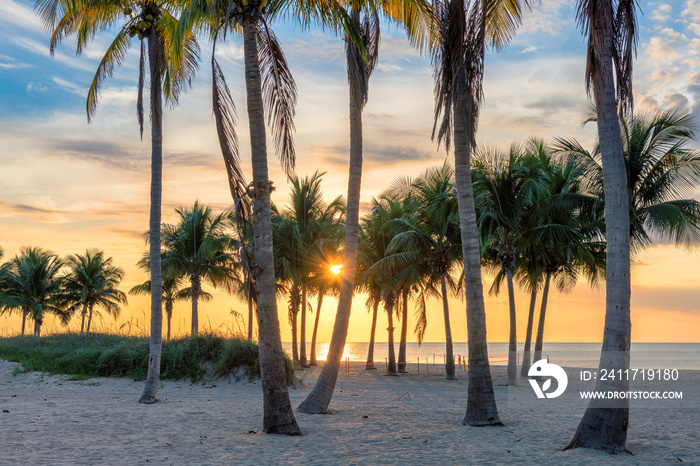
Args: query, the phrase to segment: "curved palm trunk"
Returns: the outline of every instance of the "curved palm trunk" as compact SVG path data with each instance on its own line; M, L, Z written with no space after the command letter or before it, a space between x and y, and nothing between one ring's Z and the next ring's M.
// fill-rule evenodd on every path
M402 313L401 332L401 336L399 348L398 369L398 373L406 373L406 349L407 331L408 309L408 290L404 290L402 293Z
M543 337L545 320L549 289L551 278L551 273L547 273L542 296L541 306L538 324L538 329L536 339L533 363L539 361L542 357Z
M474 120L466 116L474 111L468 103L466 84L466 71L464 67L460 72L457 88L457 96L454 106L454 141L455 163L455 183L460 221L467 307L466 306L468 337L468 393L466 414L463 423L478 426L502 424L499 418L493 387L488 357L485 311L481 273L480 253L470 166L471 144L470 135L475 133L469 122Z
M317 366L316 351L316 345L317 333L321 309L323 301L324 295L323 291L321 291L318 298L317 309L312 336L310 352L310 366Z
M306 346L306 287L302 285L301 302L301 318L300 341L300 351L299 362L302 367L307 367Z
M507 281L509 301L509 309L510 331L509 342L508 365L507 369L508 385L517 385L517 345L516 322L516 311L514 294L513 277L512 271L507 271Z
M161 76L160 70L162 55L162 49L156 33L152 32L148 38L148 47L150 74L151 137L152 147L150 202L149 231L149 251L151 286L151 330L150 334L148 370L144 390L139 400L140 403L153 403L157 401L157 396L160 372L162 343L162 280L161 257L161 237L160 233L161 219L162 184L162 111Z
M385 301L385 309L387 314L388 320L388 325L387 329L388 333L388 362L387 373L390 375L396 375L397 371L396 358L395 356L393 330L394 332L393 321L393 316L394 298L387 298Z
M256 38L257 25L254 19L245 19L243 23L245 75L253 170L253 204L254 250L258 303L259 353L264 408L263 429L266 433L276 433L292 435L302 435L290 404L286 378L285 359L280 337L280 329L277 310L270 202L271 184L268 173L266 141L260 71Z
M368 355L366 365L366 370L376 370L373 359L374 353L375 334L377 319L378 310L379 304L378 298L374 303L373 309L373 313L370 338L368 351Z
M201 289L201 279L197 274L193 274L190 276L191 286L192 316L191 323L191 336L198 336L198 299Z
M536 289L531 292L531 296L528 317L526 336L524 348L523 359L521 369L521 377L527 377L531 362L531 346L532 332L536 302L537 291Z
M449 311L449 307L447 297L447 290L445 277L444 275L440 277L441 285L441 289L443 305L443 310L445 330L446 348L446 356L445 363L446 379L451 380L456 380L455 370L455 366L453 350L453 344L451 330Z
M350 101L349 107L350 121L350 151L348 192L346 214L344 259L341 278L341 288L336 316L328 354L322 371L312 391L297 409L301 412L315 414L326 413L332 397L346 341L354 291L355 275L357 259L357 249L359 233L359 214L362 168L362 101L357 83L348 68Z
M597 7L606 11L599 11L592 25L593 33L597 35L595 45L595 52L601 63L594 84L594 93L598 116L598 130L603 168L605 200L605 218L607 243L606 260L606 309L605 326L599 370L604 369L623 372L629 368L631 335L630 302L631 296L630 269L630 236L628 179L621 139L613 74L613 50L611 1L607 0ZM603 449L616 452L625 450L629 417L629 399L619 400L594 400L590 402L568 448L582 447ZM600 391L627 392L630 382L625 378L619 377L614 380L597 379L595 390Z
M34 329L34 336L39 337L40 337L41 332L41 328L43 321L43 319L41 318L36 318L34 324L35 322Z
M167 334L166 332L167 337L166 337L169 342L171 338L171 323L173 308L173 301L171 300L167 300L165 304L166 315L167 321Z
M85 321L85 316L86 318L88 304L86 300L83 305L83 306L81 314L81 333L84 333Z

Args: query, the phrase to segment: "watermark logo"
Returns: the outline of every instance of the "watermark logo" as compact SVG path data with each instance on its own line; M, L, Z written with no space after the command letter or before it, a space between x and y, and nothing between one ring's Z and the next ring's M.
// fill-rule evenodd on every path
M568 383L568 379L565 371L559 366L553 363L549 363L547 359L541 359L533 364L528 371L528 377L550 377L545 380L541 387L538 380L530 378L529 381L538 398L555 398L561 395L567 387ZM556 391L551 392L547 392L550 388L552 384L552 378L556 379L557 383Z

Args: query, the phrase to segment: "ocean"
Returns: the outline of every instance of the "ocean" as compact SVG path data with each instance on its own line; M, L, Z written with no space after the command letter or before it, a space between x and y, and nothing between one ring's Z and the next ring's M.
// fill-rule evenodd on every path
M661 369L700 370L700 343L632 343L630 367L642 369ZM574 368L597 367L600 357L601 343L544 343L542 357L562 366ZM444 364L445 343L426 343L420 344L407 342L406 357L408 363L416 363L420 357L420 364ZM348 342L345 347L343 360L348 358L351 363L362 363L366 362L369 343L364 342ZM492 365L507 365L508 343L488 343L489 358ZM388 343L375 343L374 358L375 364L383 363L388 356ZM466 358L468 351L466 342L453 343L455 361L459 357ZM329 343L319 343L317 349L317 357L319 361L325 360L328 351ZM524 343L518 343L518 363L522 358ZM291 343L282 343L286 352L291 355ZM397 360L399 343L394 343ZM310 353L310 344L307 342L307 358ZM534 344L532 348L534 354Z

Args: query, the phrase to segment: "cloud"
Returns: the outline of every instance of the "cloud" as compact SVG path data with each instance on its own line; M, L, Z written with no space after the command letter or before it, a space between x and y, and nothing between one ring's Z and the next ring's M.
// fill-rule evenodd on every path
M392 72L396 72L401 71L405 68L402 67L397 65L391 64L381 63L381 62L377 65L376 69L380 71Z
M7 216L7 214L21 215L22 216L30 217L32 221L48 223L64 223L68 221L68 217L73 216L73 213L51 209L3 200L0 200L0 212L4 212L0 216Z
M542 46L528 46L518 52L516 53L521 54L525 54L534 52L538 50L542 49Z
M700 315L700 289L694 288L646 287L635 287L632 294L632 308L652 309L666 311L678 311Z
M424 162L436 159L436 154L428 150L419 149L411 146L391 145L373 145L369 144L364 146L363 153L363 162L370 167L374 168L391 166L398 162ZM347 168L349 159L349 148L346 146L334 146L316 147L312 146L307 148L314 156L322 158L326 162Z
M568 94L557 94L532 102L524 104L525 108L549 111L564 109L581 109L586 104L585 97L581 96L580 98L575 97Z
M43 85L40 83L36 83L32 81L30 81L27 85L27 91L28 93L35 92L43 92L47 90L47 87Z
M668 107L685 107L689 102L687 97L679 93L668 94L664 99L664 105Z
M18 69L31 68L32 65L25 63L17 62L13 57L1 54L0 55L0 69Z
M671 14L673 10L670 4L662 4L652 11L649 17L653 21L663 23L669 21L671 18Z

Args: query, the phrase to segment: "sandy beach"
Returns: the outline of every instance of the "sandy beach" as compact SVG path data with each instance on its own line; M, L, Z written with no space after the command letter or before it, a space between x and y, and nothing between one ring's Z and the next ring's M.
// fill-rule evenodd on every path
M259 383L224 379L197 384L181 381L164 381L159 396L162 401L151 406L136 403L143 383L121 378L100 378L73 382L65 376L29 372L13 375L14 364L0 359L0 464L374 464L416 463L421 464L497 464L502 462L553 464L641 464L700 463L700 404L696 388L700 382L700 371L683 371L677 389L685 389L686 397L674 407L662 409L632 409L628 445L633 455L612 455L590 450L559 451L570 440L583 411L580 404L567 409L564 403L550 411L534 397L525 379L516 387L505 387L505 367L494 367L494 378L503 428L477 428L462 426L466 395L466 373L460 372L459 381L449 382L436 372L416 374L416 367L409 366L409 374L388 378L380 371L351 370L349 374L341 372L332 404L333 415L296 415L305 436L289 437L261 434L262 397ZM300 403L319 373L319 368L297 372L302 381L289 391L294 406Z

